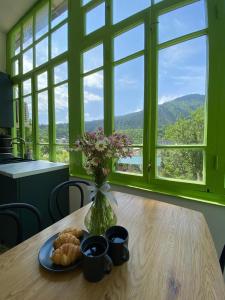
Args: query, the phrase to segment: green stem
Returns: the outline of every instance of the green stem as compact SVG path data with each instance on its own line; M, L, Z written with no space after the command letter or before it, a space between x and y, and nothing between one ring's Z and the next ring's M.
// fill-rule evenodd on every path
M109 201L104 194L100 191L98 191L96 195L96 197L85 219L85 224L90 233L99 235L104 233L108 227L116 224L117 219L112 207Z

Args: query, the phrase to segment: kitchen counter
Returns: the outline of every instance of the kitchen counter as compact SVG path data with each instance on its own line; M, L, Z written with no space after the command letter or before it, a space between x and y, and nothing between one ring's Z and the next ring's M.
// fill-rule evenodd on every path
M35 161L21 162L17 163L5 164L0 165L0 174L3 175L7 176L14 179L25 177L33 175L40 174L44 173L58 170L65 169L69 167L67 164L61 163L57 163L39 160Z
M69 180L69 165L62 163L56 163L39 160L37 161L28 161L6 164L0 164L0 204L15 203L27 203L35 206L40 212L42 219L43 229L51 225L52 223L52 219L49 213L49 196L54 188L61 183ZM6 218L0 218L0 241L6 245L14 245L16 237L15 222L11 217L8 217L7 226L5 226ZM23 230L23 240L28 238L36 232L37 226L36 220L30 212L23 210L19 215ZM69 215L69 191L65 190L59 197L60 205L63 215Z

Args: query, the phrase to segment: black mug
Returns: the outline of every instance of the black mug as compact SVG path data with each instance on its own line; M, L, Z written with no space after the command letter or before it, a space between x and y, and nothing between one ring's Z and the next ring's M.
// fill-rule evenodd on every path
M124 227L120 226L112 226L106 231L105 236L109 243L109 248L108 253L112 260L114 265L120 265L129 260L128 240L129 238L128 232Z
M92 282L96 282L100 280L104 277L105 274L110 273L113 265L112 261L108 255L107 255L109 244L108 246L108 241L102 236L90 236L82 242L80 247L83 257L83 261L82 263L84 276L87 280Z

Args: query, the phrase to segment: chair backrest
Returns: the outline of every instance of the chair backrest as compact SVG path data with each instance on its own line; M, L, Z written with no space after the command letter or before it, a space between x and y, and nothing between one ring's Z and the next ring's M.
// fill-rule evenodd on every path
M91 186L90 185L88 182L81 180L69 180L58 185L52 190L49 199L49 213L53 221L54 222L55 222L65 217L65 215L62 211L61 207L60 206L60 198L59 196L61 191L72 186L77 188L77 189L80 193L80 208L83 207L84 201L84 192L82 187L81 184L83 184L87 186Z
M35 206L25 203L10 203L8 204L4 204L0 205L0 216L6 216L14 220L16 224L17 227L16 244L18 244L23 241L23 229L21 217L18 215L19 211L24 209L29 211L30 212L35 216L37 223L37 229L36 233L42 230L43 224L42 226L42 221L41 216L39 211Z
M222 272L224 272L225 262L225 244L221 254L220 259L220 264Z

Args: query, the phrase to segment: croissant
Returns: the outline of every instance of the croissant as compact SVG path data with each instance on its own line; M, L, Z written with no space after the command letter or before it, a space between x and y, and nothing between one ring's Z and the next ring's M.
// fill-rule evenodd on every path
M80 240L76 237L73 235L69 233L62 233L64 234L59 234L58 238L55 240L53 244L54 248L55 249L59 248L62 245L66 243L70 243L76 245L80 245Z
M65 233L69 233L73 235L78 238L81 238L79 237L83 236L83 230L78 228L74 228L70 227L71 228L68 228L62 231L61 234Z
M54 263L58 265L67 266L71 264L81 257L80 247L76 245L69 243L65 243L67 244L64 244L60 247L54 251L51 258L53 262Z

